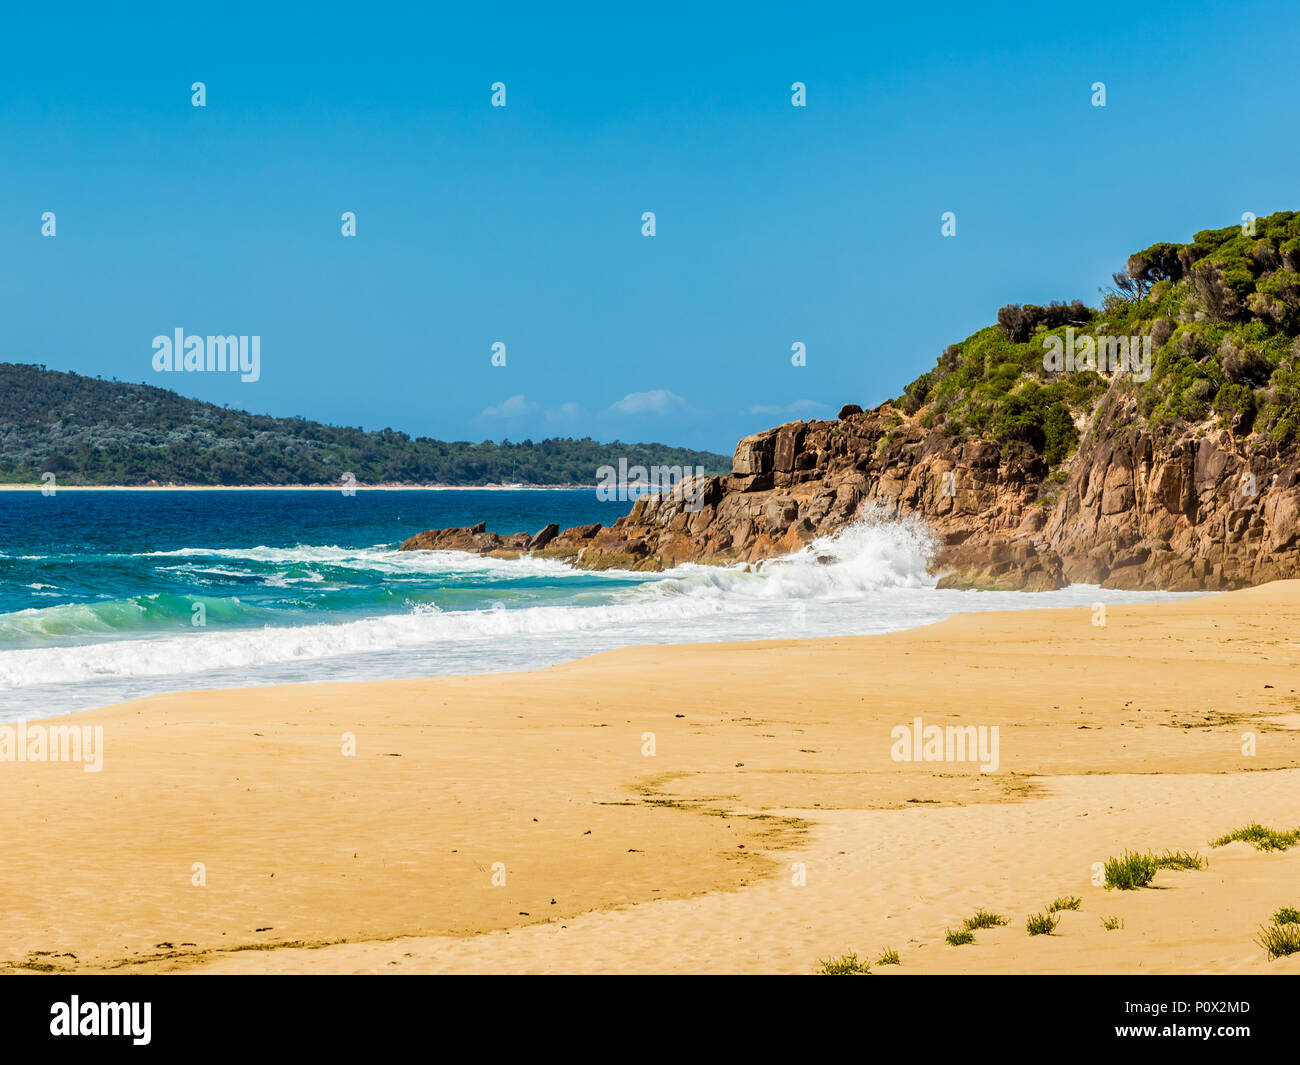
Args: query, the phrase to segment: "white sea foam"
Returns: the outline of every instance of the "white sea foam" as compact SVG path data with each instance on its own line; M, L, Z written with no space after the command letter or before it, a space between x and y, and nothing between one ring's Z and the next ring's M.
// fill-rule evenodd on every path
M582 578L583 587L557 604L446 611L424 604L405 612L344 621L261 628L206 628L182 635L103 640L75 645L0 651L0 718L17 716L19 703L41 694L31 716L181 688L530 669L621 645L885 632L926 624L958 612L1162 598L1168 593L1116 593L1085 586L1038 594L938 591L927 571L934 544L921 524L865 522L783 558L747 566L685 565L661 574L577 571L553 561L486 559L466 554L324 547L171 552L167 555L253 558L283 566L311 562L455 576L489 572L508 578L545 578L546 585ZM101 618L80 616L89 608L69 607L92 632Z
M258 546L247 548L188 548L158 552L143 552L133 556L141 558L226 559L280 566L305 565L322 565L384 572L433 574L448 573L498 573L514 575L532 574L560 578L573 575L576 571L559 560L526 558L514 560L488 557L453 551L400 551L381 544L366 548L302 545L289 548Z

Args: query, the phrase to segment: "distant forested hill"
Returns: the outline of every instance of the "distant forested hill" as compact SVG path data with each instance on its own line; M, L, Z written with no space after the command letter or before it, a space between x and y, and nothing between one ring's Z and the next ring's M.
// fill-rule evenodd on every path
M709 474L729 472L731 460L723 455L656 444L600 444L588 438L496 443L445 442L385 429L375 432L331 426L302 419L259 416L191 399L158 387L101 380L27 365L0 363L0 483L40 483L42 473L53 472L63 484L336 484L350 471L360 484L387 482L475 485L507 481L529 484L594 484L598 467L625 458L630 465L704 466Z

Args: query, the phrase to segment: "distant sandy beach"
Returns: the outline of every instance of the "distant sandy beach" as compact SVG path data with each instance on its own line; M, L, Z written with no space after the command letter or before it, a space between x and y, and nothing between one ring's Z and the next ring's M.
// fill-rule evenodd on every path
M626 648L534 672L358 684L320 684L172 694L38 723L103 728L103 769L87 773L79 763L0 762L0 803L6 812L6 860L0 864L0 970L12 972L605 972L814 973L825 956L897 950L901 963L875 973L1148 972L1300 973L1300 954L1270 962L1253 936L1279 906L1300 906L1300 846L1269 852L1210 840L1255 821L1283 831L1300 827L1300 580L1157 605L1109 605L1103 627L1091 608L965 614L928 627L880 636ZM981 772L978 761L900 761L897 734L916 724L997 729L995 771ZM1150 889L1110 892L1095 883L1095 865L1126 850L1197 850L1209 868L1159 872ZM1082 899L1051 935L1028 936L1025 919L1062 895ZM944 935L981 908L1008 918L964 946L948 946Z

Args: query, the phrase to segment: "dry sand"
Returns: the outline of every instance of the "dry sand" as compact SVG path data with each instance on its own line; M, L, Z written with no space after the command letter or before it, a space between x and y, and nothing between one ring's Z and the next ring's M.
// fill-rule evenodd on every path
M1300 906L1300 847L1273 853L1208 841L1253 820L1286 830L1300 825L1300 580L1158 605L1109 606L1104 628L1087 608L964 615L923 629L876 637L630 648L531 673L358 684L320 684L161 696L40 724L103 725L106 755L99 774L74 764L0 763L6 844L0 870L0 970L248 972L812 972L826 955L897 948L903 963L877 972L1300 972L1300 955L1269 962L1253 936L1278 906ZM974 762L898 763L890 730L919 716L927 724L999 727L999 769L982 774ZM1127 848L1199 850L1209 869L1159 872L1153 888L1121 893L1095 885L1095 864ZM1083 897L1051 936L1028 937L1024 918L1061 894ZM980 907L1007 915L1010 925L978 932L974 945L950 948L943 935ZM345 733L355 734L356 756L344 755Z

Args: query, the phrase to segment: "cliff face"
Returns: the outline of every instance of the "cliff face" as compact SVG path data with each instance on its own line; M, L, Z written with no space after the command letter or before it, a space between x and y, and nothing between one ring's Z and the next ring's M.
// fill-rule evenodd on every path
M404 543L403 549L456 549L508 557L525 553L568 560L583 568L661 569L683 562L750 562L790 553L861 518L919 516L934 532L938 546L934 562L942 586L1042 590L1083 582L1128 589L1229 589L1300 574L1300 463L1261 444L1248 453L1226 430L1191 430L1162 442L1137 424L1134 397L1113 389L1081 432L1081 444L1063 484L1046 482L1047 466L1033 454L1004 459L996 445L985 441L956 441L887 406L866 413L848 406L839 420L790 423L740 440L730 476L690 481L674 494L644 496L617 524L501 536L477 527L423 532Z
M1300 459L1295 448L1283 449L1255 435L1240 440L1227 430L1207 427L1160 440L1140 424L1134 396L1112 392L1098 409L1071 466L1069 478L1045 528L1046 543L1061 557L1066 580L1117 588L1181 590L1237 588L1300 575Z

